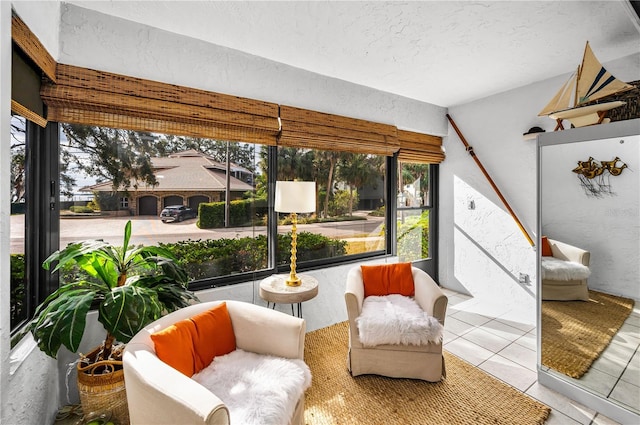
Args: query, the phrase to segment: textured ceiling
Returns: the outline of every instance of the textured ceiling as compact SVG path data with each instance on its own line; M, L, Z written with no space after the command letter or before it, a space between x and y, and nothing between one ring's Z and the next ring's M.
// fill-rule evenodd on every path
M416 1L412 2L296 1L260 1L256 2L234 1L69 1L76 5L242 51L313 72L442 106L453 106L572 71L580 62L585 43L589 41L597 57L605 62L640 52L640 25L627 2L615 0L593 2L555 0L551 1Z

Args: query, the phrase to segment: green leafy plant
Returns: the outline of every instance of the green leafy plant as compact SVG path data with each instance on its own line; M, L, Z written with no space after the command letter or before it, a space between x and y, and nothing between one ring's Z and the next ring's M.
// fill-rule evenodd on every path
M38 307L28 327L43 352L55 358L61 345L76 353L85 330L87 315L92 305L97 305L99 321L108 333L94 362L105 360L120 360L121 350L114 350L114 341L126 343L145 326L165 314L186 306L197 297L187 289L187 275L171 252L160 246L129 246L131 231L131 220L125 226L123 247L116 247L106 242L97 240L72 243L62 250L57 251L44 261L43 266L48 271L54 262L58 262L51 272L55 272L69 265L76 265L79 270L75 280L64 283Z

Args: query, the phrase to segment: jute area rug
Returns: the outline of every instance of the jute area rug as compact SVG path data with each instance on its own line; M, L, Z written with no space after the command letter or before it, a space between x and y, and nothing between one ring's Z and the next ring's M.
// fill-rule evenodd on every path
M305 406L305 423L309 425L342 424L390 425L395 424L444 424L448 425L463 424L543 424L550 412L549 408L451 354L445 352L447 375L445 379L437 383L408 379L395 379L372 375L351 376L347 369L346 360L348 345L348 325L346 321L307 334L305 344L305 360L312 372L312 386L306 391Z
M631 312L634 304L634 300L589 290L589 301L542 301L541 342L542 347L541 360L542 364L576 379L584 375L610 342Z

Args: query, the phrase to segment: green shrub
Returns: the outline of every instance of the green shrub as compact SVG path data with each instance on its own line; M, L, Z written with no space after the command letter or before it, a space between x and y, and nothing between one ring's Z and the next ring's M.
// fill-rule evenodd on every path
M371 216L378 217L385 217L386 211L385 207L384 205L372 211L367 215Z
M93 213L93 209L87 206L73 206L69 207L69 209L71 212L78 213Z
M93 192L94 198L94 202L98 204L99 210L104 211L117 211L119 208L120 194L116 192L117 193L95 191Z
M94 200L92 200L87 203L87 207L92 209L94 211L100 211L100 205Z
M235 200L230 202L229 218L230 226L234 227L249 226L253 224L261 224L266 216L268 208L267 200L263 198ZM199 228L220 228L225 227L224 218L225 220L225 202L214 202L212 203L201 203L199 209L199 220L197 224Z
M267 238L264 234L256 237L248 237L233 239L189 240L161 245L173 253L187 272L191 281L206 278L240 273L263 269L268 266L267 247ZM297 247L297 261L303 261L345 255L347 242L339 240L334 240L322 235L302 231L298 234ZM291 233L284 235L278 235L278 255L277 264L288 264L290 260Z
M420 216L412 216L405 219L404 223L398 222L397 239L397 248L400 261L413 261L429 257L429 211L425 209Z
M12 329L19 323L26 318L26 303L25 282L25 258L24 254L10 254L10 303L11 307L10 314L10 325Z

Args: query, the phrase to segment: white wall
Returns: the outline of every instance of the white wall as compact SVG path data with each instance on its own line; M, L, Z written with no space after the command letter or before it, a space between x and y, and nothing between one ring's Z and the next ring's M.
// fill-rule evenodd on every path
M440 283L447 288L468 293L483 300L518 306L522 316L513 318L535 325L536 253L508 214L507 210L451 128L444 144L448 156L440 168L440 264ZM552 132L556 121L536 116L569 76L564 75L506 92L464 105L449 108L449 113L489 174L531 237L536 241L537 203L537 181L536 140L523 140L523 134L535 125ZM625 82L640 79L640 53L604 65L616 76ZM530 284L520 284L518 279L521 272L530 275ZM475 200L476 210L467 209L469 200Z
M591 275L588 280L588 288L640 300L640 204L640 155L640 136L629 137L605 139L548 146L542 147L541 198L541 232L550 237L590 251L590 263ZM608 176L604 173L602 182L610 186L611 194L605 193L598 197L587 195L578 178L571 170L577 166L577 161L587 161L590 156L599 161L610 161L618 157L629 166L618 176ZM587 182L597 185L598 177Z
M14 349L10 350L10 296L9 257L10 231L9 225L10 207L9 183L10 179L10 157L11 41L11 2L1 1L0 7L0 183L0 252L0 424L22 424L51 423L58 405L58 393L57 366L55 361L44 356L36 347L32 339L27 337ZM41 8L30 13L19 14L27 24L38 28L36 34L47 47L57 53L57 3L45 4L39 2L31 5ZM23 11L27 3L14 4L17 11Z
M30 29L40 41L54 59L57 60L59 53L59 27L60 5L59 1L48 1L12 0L11 5L22 20Z

